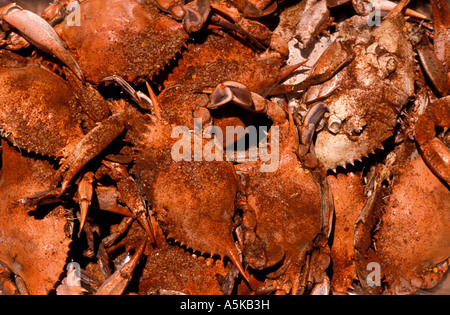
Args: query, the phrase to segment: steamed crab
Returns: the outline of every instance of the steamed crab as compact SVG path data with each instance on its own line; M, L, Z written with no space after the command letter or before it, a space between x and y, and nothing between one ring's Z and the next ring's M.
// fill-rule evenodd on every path
M48 70L37 66L23 66L28 60L17 57L18 62L10 67L0 67L0 75L2 100L0 104L2 109L0 117L0 124L2 136L20 149L64 161L59 171L55 173L51 184L48 188L55 188L56 184L60 182L62 173L66 175L60 190L52 192L50 198L61 196L65 191L71 181L84 165L83 161L77 160L77 145L85 136L86 132L98 139L98 128L96 124L108 116L110 112L107 103L91 87L82 85L80 81L67 71L66 75L69 79L70 83ZM42 198L47 198L48 194L37 194L24 199L24 203L33 204L42 203ZM65 163L75 164L76 171L67 175ZM144 226L148 226L146 219L142 218ZM143 209L137 207L131 207L139 212ZM88 154L90 158L96 157L95 152L93 156ZM80 195L81 202L85 196Z
M3 136L23 150L31 151L42 155L56 157L66 157L76 144L84 135L82 127L77 120L85 121L89 124L93 121L83 111L84 106L78 102L77 97L70 85L60 77L48 70L37 66L24 66L10 68L0 67L1 95L2 95L0 124ZM38 95L36 91L43 93Z
M134 162L133 172L136 178L136 184L143 197L151 203L157 219L167 236L196 251L213 255L227 256L245 277L233 239L233 218L235 211L235 199L239 185L232 166L228 161L199 162L175 161L172 157L171 148L176 142L171 135L171 126L162 117L163 110L158 104L156 97L152 94L152 100L147 99L154 115L144 115L123 100L110 103L113 114L87 133L79 142L56 174L54 183L49 187L51 191L43 192L44 196L60 194L60 191L65 191L73 178L92 158L99 154L126 129L126 139L134 145L136 152L132 155ZM205 201L211 198L218 202L213 206ZM168 186L174 195L167 196ZM55 187L61 180L61 188ZM169 179L166 174L173 174ZM197 224L200 217L202 224ZM184 205L183 209L178 205Z
M316 153L327 169L335 170L339 166L344 167L362 159L377 149L381 149L383 141L393 135L399 114L408 101L414 94L415 61L412 46L407 35L404 31L405 21L402 13L408 1L402 1L381 21L380 25L372 27L367 25L367 18L356 16L343 23L340 34L341 38L332 43L315 64L306 80L293 88L307 90L302 100L305 104L312 104L319 99L329 106L330 112L325 124L325 128L317 134Z
M166 65L175 58L187 41L188 37L181 24L164 15L157 9L152 1L142 4L134 0L121 1L117 0L94 0L81 2L77 8L81 12L79 26L75 26L67 19L54 27L56 31L66 43L85 74L88 81L97 84L104 77L114 74L119 75L129 81L135 81L149 78L163 70ZM45 15L51 21L57 13L51 14L52 10ZM99 63L99 51L102 56Z
M156 8L155 3L165 9L166 5L150 1L142 4L134 0L120 1L114 0L98 1L85 1L78 4L77 10L81 10L79 25L75 27L67 18L62 23L55 25L55 30L67 44L69 48L85 73L88 81L97 84L105 77L111 75L117 75L129 82L139 82L152 77L163 71L172 60L177 58L182 49L186 44L189 37L182 24L171 19ZM59 13L53 12L54 4L45 15L48 20L52 21ZM271 45L270 40L271 32L265 28L262 35L256 35L267 39L267 47ZM253 36L248 36L250 40L261 49L265 50L266 46L262 46ZM97 62L98 51L102 51L104 62ZM230 22L220 22L220 26L226 27ZM239 27L238 31L247 37L247 33ZM97 36L92 36L92 30L96 32ZM102 48L109 47L108 51ZM205 1L200 1L199 5ZM277 45L276 41L273 45Z
M85 132L98 139L95 123L109 113L108 105L85 85L81 91L76 84L72 85L47 69L35 66L24 66L27 60L17 56L13 67L0 67L0 75L2 100L0 104L2 108L0 120L2 138L9 140L3 144L3 153L7 154L16 150L38 156L43 160L51 158L68 158L67 163L74 163L73 157L78 155L77 144L85 139ZM57 172L49 165L51 172L42 167L40 173L33 168L32 158L8 156L3 162L2 175L11 177L8 163L23 163L16 167L33 173L23 174L23 179L28 182L24 185L30 188L23 191L12 187L5 177L2 191L15 199L3 198L7 202L11 202L15 207L5 205L5 209L19 209L17 215L35 209L36 205L59 202L68 185L84 164L75 158L76 171L63 178L67 180L61 189L53 190L60 181L62 173L66 175L64 163ZM2 251L2 260L17 274L22 274L21 270L11 265L10 261L14 255L9 250L20 252L20 245L9 244L8 252ZM37 288L34 283L28 284L28 290L34 293L45 293L42 285L53 285L55 281L39 280L40 282ZM128 197L132 195L132 190L128 184L127 192L123 194L126 204L136 210L142 210L138 203ZM62 206L56 209L49 220L56 224L65 221L64 213L56 213L63 211ZM80 206L83 210L88 190L80 188L86 187L81 180L78 192ZM5 245L16 231L5 230L9 226L4 222L1 227L3 231ZM145 211L137 215L150 236L151 232L148 224ZM118 273L110 281L127 282ZM60 249L58 255L64 255L68 250ZM33 222L30 221L30 233L34 231ZM91 100L91 104L84 103L87 97ZM72 82L82 83L72 76ZM7 149L8 144L17 148ZM126 271L122 269L122 275L127 275ZM34 271L40 278L41 272ZM23 276L26 283L29 276ZM55 240L59 240L59 236L55 235ZM36 236L29 238L39 240ZM66 256L60 258L65 262ZM111 288L105 287L108 293ZM60 262L58 257L54 263ZM136 257L134 264L140 259ZM40 183L37 187L33 182ZM71 73L65 73L69 78ZM26 222L28 219L18 219ZM49 194L48 188L53 189ZM52 268L48 272L55 272ZM36 168L40 165L38 160ZM11 195L16 190L17 194ZM42 229L48 229L45 225ZM24 240L29 236L23 236ZM58 228L55 232L62 230Z
M135 146L136 151L132 156L134 163L132 170L143 198L152 204L153 211L167 236L194 250L213 255L228 256L245 277L233 240L233 217L235 213L235 200L239 184L232 165L226 161L192 161L174 161L171 148L177 141L172 139L169 121L173 124L192 125L192 111L195 107L198 94L188 89L169 89L151 100L133 89L125 80L117 76L112 76L104 80L114 79L128 91L145 112L150 109L155 116L146 116L123 102L114 102L110 104L113 115L104 120L86 134L59 170L56 179L62 179L61 188L56 191L64 191L74 177L90 159L102 152L105 147L126 129L126 139ZM217 73L224 69L236 68L243 60L221 60L209 65L202 65L198 76L193 77L194 83L202 85L203 76L211 76L212 69L217 69ZM205 202L212 196L219 201L216 207L212 207ZM242 73L232 74L248 78L253 68L245 69ZM264 61L255 61L255 70L270 70L257 65L265 65ZM167 195L167 187L171 187L176 198ZM269 82L269 86L277 82L277 75ZM181 104L187 109L173 108ZM197 225L199 216L204 224ZM120 180L121 176L114 176L110 178ZM127 169L116 173L127 174ZM186 209L180 209L179 204L185 205ZM176 179L165 176L171 173Z
M271 150L279 153L279 161L274 169L272 163L268 169L263 170L264 163L260 160L235 166L244 184L246 196L241 198L242 220L238 235L243 251L244 259L252 269L269 273L265 276L275 281L267 283L267 287L261 291L298 294L310 289L312 285L317 284L313 289L314 293L327 292L327 278L324 273L329 264L329 252L327 241L329 235L333 208L329 187L324 170L320 163L309 150L310 144L316 124L327 108L323 103L312 108L304 123L299 136L291 114L286 112L278 105L265 99L249 90L246 86L237 82L228 81L219 85L212 94L208 108L216 108L232 101L249 110L266 114L274 123L270 132ZM279 137L274 133L276 128L281 128Z
M164 109L164 118L176 124L184 126L193 126L195 118L202 118L202 124L209 124L212 118L215 125L225 131L226 126L243 126L256 124L257 115L248 113L237 106L232 106L224 109L211 112L205 109L208 99L206 95L198 94L202 91L210 91L221 82L233 80L248 85L251 90L259 94L265 95L283 78L296 68L284 66L284 58L280 56L273 56L259 55L246 46L225 32L215 31L208 34L206 38L200 43L190 43L177 66L169 76L169 78L165 83L167 88L158 96ZM225 139L224 146L230 145L234 139ZM238 138L244 136L239 133ZM191 114L194 109L194 116Z
M62 206L45 207L25 206L18 201L23 198L42 190L50 183L55 172L50 162L43 159L24 154L7 141L2 140L2 169L0 189L1 198L0 205L0 265L6 266L7 273L15 275L14 289L5 291L6 294L47 294L52 290L60 275L64 270L71 240L65 233L69 223L66 214L66 209ZM4 281L14 279L9 276L1 280L0 291L6 288Z
M390 292L396 294L409 294L421 289L434 287L441 279L448 268L449 248L449 241L447 236L450 231L449 203L450 193L445 182L448 178L448 143L444 145L445 137L440 140L434 134L434 126L448 127L450 123L450 98L446 97L432 103L418 120L415 135L419 154L414 143L407 139L388 155L386 163L374 179L373 191L367 202L355 228L355 257L359 277L364 289L370 293L380 293L384 289L381 283L374 285L367 266L371 261L379 264L379 279L383 276ZM427 132L433 128L432 134Z

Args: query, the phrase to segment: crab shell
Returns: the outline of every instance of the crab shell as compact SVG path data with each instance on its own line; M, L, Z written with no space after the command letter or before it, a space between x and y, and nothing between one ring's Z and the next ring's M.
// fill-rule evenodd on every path
M80 105L71 87L61 78L48 70L38 67L30 66L19 68L6 68L0 67L0 126L2 135L15 145L24 150L31 151L42 155L56 157L65 157L84 135L78 120L82 118L76 114L81 112Z
M439 264L446 261L450 256L450 201L450 191L429 169L420 156L418 156L401 171L400 181L394 187L390 195L389 203L385 210L379 230L375 235L376 251L381 267L381 271L385 276L392 289L393 293L411 293L421 288L431 288L441 279L443 271L435 267Z
M259 161L236 165L238 173L243 175L248 207L254 211L254 215L250 216L244 212L243 221L244 229L251 221L255 227L255 236L247 237L248 232L244 232L244 259L252 269L261 270L269 278L279 281L281 285L291 283L290 288L282 288L287 294L290 290L294 295L303 292L305 284L299 275L309 276L306 282L319 283L324 282L324 270L329 266L329 250L327 246L320 243L328 236L333 210L327 192L322 186L329 182L324 183L316 177L316 170L309 170L303 167L297 154L299 140L292 116L289 114L289 122L286 118L284 123L275 123L281 129L279 140L279 159L276 169L271 165L270 171L262 171L263 162ZM308 258L311 253L312 264L308 266Z
M155 250L149 256L141 279L139 283L139 291L143 294L179 294L200 295L205 294L222 295L221 286L221 282L225 280L230 267L225 267L221 261L214 261L210 258L206 260L202 257L197 257L175 246L170 246L165 243L162 247Z
M199 94L199 91L214 88L220 83L231 80L245 84L255 93L262 94L272 85L279 81L284 73L283 69L284 60L280 58L261 59L258 55L247 46L232 36L224 32L213 31L200 43L196 42L188 44L187 49L179 61L177 66L169 76L165 84L167 88L159 95L160 102L164 109L164 118L174 124L185 126L193 126L194 121L192 110L199 106L206 106L208 99L207 95ZM249 112L234 104L228 104L222 108L216 109L210 112L213 118L214 124L225 131L227 126L248 126L257 124L257 119L262 116ZM230 143L228 138L223 144L227 147ZM206 98L206 102L202 103Z
M235 201L238 190L238 180L232 165L226 161L175 161L171 155L171 150L176 141L170 137L170 126L163 123L155 126L157 130L149 131L145 134L139 133L147 141L140 141L134 160L135 164L132 170L136 177L137 182L143 192L144 198L150 202L156 217L167 237L195 251L202 253L207 253L212 256L217 255L223 258L227 256L238 268L240 272L244 272L240 264L233 237L234 225L233 218L236 210Z
M104 77L115 74L119 75L128 81L150 78L164 68L181 50L188 38L187 34L184 30L182 24L175 21L158 10L152 1L142 4L134 0L90 0L80 3L80 17L79 26L74 25L66 20L55 28L57 32L65 41L82 70L87 80L96 84Z
M6 141L2 140L3 159L2 174L0 181L0 261L7 264L12 271L23 279L30 294L48 294L64 270L71 240L66 237L65 228L67 223L64 208L59 206L49 211L49 209L24 206L19 200L35 193L46 189L55 172L52 165L48 161L21 155L20 151Z
M268 172L261 172L258 166L248 173L248 183L247 192L249 205L256 211L257 229L257 235L262 241L267 261L260 265L261 261L251 262L251 253L247 253L246 257L253 268L259 269L271 267L283 260L288 261L294 256L303 254L312 247L313 240L321 232L320 191L318 186L309 173L300 166L294 153L293 154L281 156L278 171L274 173ZM305 262L301 260L300 267Z
M356 44L352 44L352 53L356 55L352 62L328 82L309 89L308 94L317 96L324 92L329 96L323 101L330 107L330 116L327 122L327 127L318 133L315 150L318 157L327 169L335 170L338 166L345 167L349 164L353 164L372 153L377 149L383 149L383 141L392 136L400 113L410 96L414 95L414 70L416 65L411 44L403 30L405 26L404 17L400 14L386 16L380 25L373 28L370 33L363 33ZM349 41L343 41L342 46L348 47ZM327 64L319 59L318 64Z

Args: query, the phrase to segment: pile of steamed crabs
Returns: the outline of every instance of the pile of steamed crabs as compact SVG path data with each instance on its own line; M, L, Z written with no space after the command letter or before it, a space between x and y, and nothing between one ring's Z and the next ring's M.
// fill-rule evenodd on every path
M73 0L57 1L39 11L25 3L0 2L0 133L1 137L0 192L0 294L193 294L317 294L411 294L428 292L445 281L450 255L450 94L450 10L445 0L416 1L312 0L193 0ZM255 147L236 145L250 139L252 126L268 128L258 134L257 158L251 158ZM277 166L267 171L261 143L270 152L276 152ZM231 125L236 133L224 142L220 135ZM185 126L187 133L174 133L176 126ZM188 145L180 149L181 136Z

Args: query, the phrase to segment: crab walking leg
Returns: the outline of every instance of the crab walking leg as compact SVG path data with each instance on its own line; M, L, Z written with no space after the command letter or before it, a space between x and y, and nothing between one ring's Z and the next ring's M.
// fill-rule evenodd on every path
M416 127L415 139L420 149L421 154L424 160L437 176L448 183L450 183L450 151L439 139L435 137L435 127L438 126L447 128L450 127L450 96L447 96L436 101L429 105L423 115L418 119Z
M142 254L144 250L146 244L146 240L142 242L142 243L132 258L113 274L97 291L96 295L122 295L131 280L134 270L139 262Z
M84 81L85 79L81 69L78 64L70 53L65 47L65 45L54 30L44 19L32 12L25 10L13 3L0 9L0 16L3 21L16 30L29 42L39 49L55 56L71 69L80 80Z
M55 175L54 179L52 183L52 188L56 188L57 184L61 181L61 190L60 194L63 194L68 185L73 178L86 164L100 153L115 139L122 133L125 128L123 113L119 113L113 115L104 121L100 123L94 128L79 142Z
M395 8L397 4L397 3L391 1L381 0L371 0L370 2L374 5L379 7L382 12L388 12ZM418 12L411 9L406 9L405 11L405 15L406 15L420 19L424 19L424 20L428 19L426 16Z
M450 64L450 10L448 6L444 0L431 0L432 7L433 13L434 37L434 47L435 53L438 59L442 62L447 64L447 68L450 69L449 62Z
M297 154L300 160L303 161L304 166L311 169L312 171L311 175L320 187L321 194L322 224L322 235L315 240L317 247L323 247L329 238L331 232L334 210L333 198L329 181L325 175L326 171L323 165L315 155L313 141L313 137L316 127L323 116L329 109L325 103L317 103L309 109L302 126L300 129L300 142Z
M94 176L93 172L87 172L83 177L78 186L79 203L80 209L80 225L79 229L78 236L79 237L83 229L88 212L89 207L91 203L93 192L93 180Z
M135 217L141 224L147 233L152 243L156 243L156 237L147 214L147 210L145 204L145 202L142 198L135 181L129 174L125 166L118 163L107 161L103 161L103 164L111 171L107 173L113 180L117 181L117 186L124 202Z

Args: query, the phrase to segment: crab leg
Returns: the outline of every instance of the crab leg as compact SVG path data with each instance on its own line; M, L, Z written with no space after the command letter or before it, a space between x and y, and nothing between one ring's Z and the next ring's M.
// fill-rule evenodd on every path
M386 17L388 18L388 17L392 16L396 16L400 14L404 11L405 11L406 6L409 4L410 0L402 0L396 5L390 11Z
M431 0L432 7L433 13L434 37L434 47L435 53L438 59L442 62L446 62L448 68L450 61L450 11L447 5L445 0Z
M370 2L374 5L379 6L380 10L383 12L388 12L395 8L395 6L398 4L391 1L383 0L371 0ZM428 19L425 15L421 14L418 12L410 9L406 9L405 11L405 15L406 15L420 19L424 19L424 20Z
M52 182L52 186L54 189L61 180L61 190L60 195L64 193L68 185L73 178L86 164L100 153L116 138L122 133L125 128L123 113L118 113L113 115L95 127L78 143L67 159L58 170Z
M106 248L110 247L117 239L127 231L133 222L135 218L128 217L124 217L115 231L108 236L103 239L101 243L102 243L103 247Z
M429 105L425 113L417 120L415 139L420 148L421 154L424 160L433 171L437 175L443 180L450 184L450 151L439 139L435 137L435 126L446 127L446 128L450 127L450 96L447 96L436 101Z
M84 76L79 66L73 57L65 47L65 45L51 26L43 19L35 13L23 9L14 3L13 3L0 9L0 16L3 21L16 30L29 42L39 49L50 54L55 56L70 68L77 76L80 80L84 81Z
M128 82L127 82L121 77L117 75L112 75L110 76L105 77L99 81L101 82L110 81L114 81L122 87L132 98L138 105L142 107L142 109L148 110L152 110L153 105L151 99L146 95L140 91L135 91Z
M29 293L25 283L21 277L17 275L13 275L13 272L9 269L7 265L0 261L0 294L7 295L29 295ZM13 280L14 277L14 282Z
M144 240L132 258L113 274L97 291L96 295L118 295L123 294L131 279L133 274L134 270L139 262L142 254L146 244Z
M302 128L301 139L301 144L306 146L308 152L311 145L316 126L322 118L325 112L329 111L328 106L324 103L318 103L309 110L304 120L304 123Z
M93 188L92 186L94 175L92 172L87 172L83 177L81 181L78 186L79 203L80 209L80 225L79 229L78 236L79 237L84 226L85 222L88 212L89 207L91 203L93 192Z
M321 202L322 206L322 237L318 237L315 241L318 245L322 242L326 241L330 235L332 226L332 222L334 214L334 207L332 194L329 182L326 176L323 175L327 173L326 172L323 165L315 155L313 143L313 136L317 125L322 118L325 112L329 110L327 105L324 103L317 103L309 109L309 110L300 129L300 144L298 148L298 156L301 161L303 161L304 166L312 170L312 176L319 186L321 191L322 198Z
M330 79L345 66L352 61L355 57L353 53L348 53L339 42L333 42L322 54L312 68L307 78L301 82L291 85L279 85L274 88L270 94L271 96L289 93L295 91L305 90L314 85L320 84Z
M425 37L422 42L419 46L417 50L420 61L424 70L425 75L427 76L431 84L434 88L438 94L444 96L449 94L450 90L450 77L447 73L446 69L442 62L436 57L435 51L432 45L429 41L427 37Z
M156 237L148 218L147 214L147 210L144 202L139 192L136 184L134 180L128 173L126 167L118 163L111 162L107 161L103 161L103 163L110 171L108 174L113 180L117 181L117 186L121 195L124 200L124 202L136 218L141 224L151 239L152 243L156 243Z

